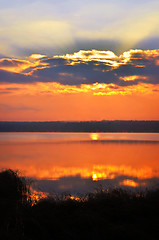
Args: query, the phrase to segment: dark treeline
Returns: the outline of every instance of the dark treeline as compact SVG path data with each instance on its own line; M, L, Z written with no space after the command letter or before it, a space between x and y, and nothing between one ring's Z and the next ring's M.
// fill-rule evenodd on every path
M37 122L0 122L0 132L154 132L158 133L159 131L159 121L119 121L115 120L117 121L95 121L67 122L63 121Z
M24 179L19 178L17 174L11 170L8 170L0 173L0 239L7 240L37 240L44 239L48 240L57 239L71 240L80 239L108 239L112 240L117 239L129 240L140 239L149 240L151 239L158 240L159 232L159 190L148 192L138 194L124 191L119 189L109 190L100 190L93 194L88 194L85 201L78 201L65 198L57 200L50 198L42 200L33 205L30 196L29 198L30 191Z

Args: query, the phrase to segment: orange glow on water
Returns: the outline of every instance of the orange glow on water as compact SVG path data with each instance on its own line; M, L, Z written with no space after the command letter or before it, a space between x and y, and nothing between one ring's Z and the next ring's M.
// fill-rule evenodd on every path
M81 198L71 195L72 196L69 196L66 198L77 201L81 201Z
M126 179L124 180L119 184L121 185L133 187L138 187L139 185L140 184L134 181L129 179Z
M51 134L14 134L18 140L14 141L8 137L8 141L4 141L5 137L13 135L3 134L2 139L0 142L0 157L1 155L0 166L1 169L8 168L15 170L19 169L23 175L30 177L41 179L57 180L64 177L78 177L85 179L92 179L94 182L102 179L114 179L123 176L129 179L136 178L141 181L146 179L157 178L159 177L159 164L158 160L159 152L159 142L122 142L123 137L128 138L128 134L106 134L108 140L104 141L96 141L97 137L90 139L91 134L79 134L81 141L77 141L75 134L69 134L70 141L60 141L60 134L55 134L57 139L55 142L51 140ZM145 134L140 135L132 134L132 136L141 139L142 135L144 139ZM111 141L115 136L120 139L117 142ZM105 135L100 132L100 140ZM128 181L123 183L124 184L134 184ZM153 133L154 140L158 135ZM62 134L63 138L66 134ZM87 135L87 139L83 137Z
M39 201L39 200L47 198L49 194L45 192L37 191L31 187L30 189L31 191L31 197L30 195L33 204L37 204L35 203Z

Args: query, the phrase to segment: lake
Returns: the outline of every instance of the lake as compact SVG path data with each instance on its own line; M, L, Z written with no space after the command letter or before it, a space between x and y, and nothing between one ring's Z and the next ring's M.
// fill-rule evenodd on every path
M9 169L18 170L23 175L33 179L32 187L35 191L51 193L83 194L94 191L96 189L103 188L118 187L134 189L155 188L159 186L159 133L0 133L0 170Z

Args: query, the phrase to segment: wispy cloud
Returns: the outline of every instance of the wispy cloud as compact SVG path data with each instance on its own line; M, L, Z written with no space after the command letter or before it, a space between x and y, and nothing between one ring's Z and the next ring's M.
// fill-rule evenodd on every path
M37 108L32 107L21 104L15 106L7 104L0 104L0 109L2 112L5 111L39 111L39 109Z

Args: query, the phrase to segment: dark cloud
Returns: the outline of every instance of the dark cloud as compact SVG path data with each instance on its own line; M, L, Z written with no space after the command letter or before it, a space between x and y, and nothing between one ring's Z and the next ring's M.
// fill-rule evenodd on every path
M15 90L19 90L19 88L16 88L12 87L14 88L10 87L9 88L5 88L5 90L10 90L8 91L12 90L10 91Z
M15 83L23 83L46 82L56 82L65 85L74 85L78 86L82 84L90 84L97 83L114 84L118 86L129 86L136 85L141 82L155 84L159 83L159 50L149 51L135 50L131 50L126 54L119 57L116 56L111 58L111 52L100 52L96 50L91 51L82 51L76 54L72 55L57 56L50 58L45 58L38 60L38 64L34 67L28 67L22 74L18 73L8 72L4 70L0 70L0 82ZM21 63L21 61L10 60L3 60L2 64L10 66L11 65L15 65ZM127 80L126 77L136 76L136 78ZM30 75L23 74L27 72Z
M27 63L26 61L22 61L13 59L1 59L0 62L0 68L3 67L16 67L20 65L23 65Z
M152 50L154 49L158 49L159 47L159 37L157 36L155 37L149 37L139 42L135 45L135 48L144 49L144 50L148 49Z
M126 63L129 64L129 63L134 65L135 66L146 66L144 67L152 66L156 65L156 61L159 61L159 52L156 52L156 56L154 51L154 54L153 51L150 51L150 53L146 51L141 51L143 52L133 52L131 53L131 57L129 61Z
M0 91L0 94L9 94L11 92L9 91Z
M46 63L50 65L48 66L54 66L65 65L69 62L65 59L61 58L46 58L45 60L45 58L41 60L41 63Z
M128 81L127 84L134 84L134 85L140 82L144 82L152 84L159 84L159 66L158 66L151 64L146 64L145 66L141 67L134 65L130 64L126 64L118 67L117 69L113 70L113 72L117 74L118 77L127 77L135 75L139 76L138 80ZM145 80L144 78L145 76ZM124 84L125 86L125 83Z
M13 92L11 91L15 91L20 89L18 88L16 88L12 87L14 88L11 87L7 88L9 87L0 89L0 94L9 94Z
M24 110L33 111L39 111L39 109L37 108L31 107L24 105L19 104L19 105L14 106L6 104L0 104L0 110L3 111L7 111L5 110L10 111L22 111L20 110L26 111Z
M36 80L34 76L26 75L18 73L9 72L4 70L0 70L0 82L3 83L30 83L38 81ZM39 79L40 81L40 78Z
M114 82L114 83L118 81L118 79L114 74L113 72L108 70L111 67L104 65L102 62L99 66L99 62L97 66L95 65L96 61L92 61L92 62L83 63L83 62L73 65L59 65L55 67L48 68L42 69L38 69L34 74L44 79L49 82L57 82L66 85L73 85L88 84L97 83L95 82L104 83L110 83Z

